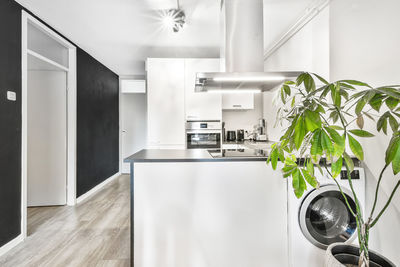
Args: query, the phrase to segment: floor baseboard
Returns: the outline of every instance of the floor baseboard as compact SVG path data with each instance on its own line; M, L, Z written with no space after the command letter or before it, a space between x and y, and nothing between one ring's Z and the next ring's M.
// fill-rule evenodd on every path
M104 181L93 188L84 194L77 198L77 199L76 203L78 204L95 194L99 191L105 186L109 183L111 182L121 175L121 173L119 172L108 178Z
M24 239L22 234L21 234L15 238L7 243L1 247L0 248L0 256L1 256L5 254L13 248L17 246L18 244L22 243Z

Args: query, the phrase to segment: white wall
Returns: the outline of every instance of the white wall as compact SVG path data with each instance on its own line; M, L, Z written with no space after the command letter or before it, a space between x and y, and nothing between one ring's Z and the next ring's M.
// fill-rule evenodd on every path
M147 95L142 93L131 93L127 94L121 94L121 129L127 133L122 132L122 159L123 159L140 150L146 148L147 138ZM129 163L123 163L122 172L127 174L129 171Z
M317 72L332 81L347 78L364 80L374 86L400 83L400 51L400 22L397 17L400 9L400 1L394 0L336 0L331 2L329 9L326 9L304 28L299 32L265 62L265 70L304 70ZM400 264L400 257L397 244L400 237L399 231L392 229L399 229L400 223L400 192L394 199L393 203L371 233L370 247L382 253L398 265ZM384 137L366 140L362 143L365 148L365 164L367 179L367 210L370 210L378 174L384 163L384 154L389 138ZM274 124L277 108L272 103L274 92L264 94L264 115L269 125ZM383 204L399 177L395 178L389 169L385 176L380 194L379 205ZM272 140L280 136L282 129L269 127L269 135ZM367 123L366 128L375 133L371 123Z
M388 84L400 84L400 69L399 65L400 59L400 21L397 16L400 9L400 0L336 0L331 2L330 11L330 56L331 60L330 75L333 80L346 78L359 79L369 83L373 86ZM381 252L396 264L400 266L400 256L398 252L398 241L400 237L400 232L393 229L400 229L400 192L398 192L392 205L382 219L372 231L370 247ZM367 169L367 191L369 202L367 206L371 205L373 190L380 170L384 164L384 152L390 138L380 135L380 138L370 139L362 142L365 148L365 162ZM385 200L399 177L394 177L390 169L386 173L383 183L380 201ZM370 122L365 128L376 133Z
M327 7L308 24L302 29L278 50L265 61L265 71L306 71L315 72L329 80L329 8ZM276 113L278 109L277 105L273 99L276 92L265 92L263 95L263 113L268 126L267 129L270 140L276 141L282 132L282 127L273 127L276 121Z

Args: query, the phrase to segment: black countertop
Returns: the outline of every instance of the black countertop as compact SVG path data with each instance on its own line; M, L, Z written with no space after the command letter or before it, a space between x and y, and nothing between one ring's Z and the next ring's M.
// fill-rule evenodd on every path
M124 162L130 163L139 162L207 162L230 161L266 161L268 157L230 157L214 158L210 155L206 149L144 149L136 153L125 159Z
M247 157L245 155L242 157L234 156L236 157L212 157L206 149L144 149L136 153L123 160L127 163L144 162L235 162L258 161L266 161L268 157L267 156ZM361 162L354 157L352 157L355 166L361 166ZM323 165L330 165L329 163L327 164L326 159L321 158L320 164ZM298 164L303 164L304 159L298 159ZM257 151L252 149L246 149L246 151Z

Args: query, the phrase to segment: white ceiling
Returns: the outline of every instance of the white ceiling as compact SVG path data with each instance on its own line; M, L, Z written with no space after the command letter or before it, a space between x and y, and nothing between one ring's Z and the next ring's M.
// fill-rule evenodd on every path
M219 0L180 0L180 6L185 11L187 19L187 27L177 34L163 28L160 19L160 10L176 8L176 0L34 0L16 0L78 45L120 75L139 75L144 73L144 60L148 57L218 57L220 41L219 28ZM266 47L280 36L302 13L312 0L264 0L265 6L265 43Z

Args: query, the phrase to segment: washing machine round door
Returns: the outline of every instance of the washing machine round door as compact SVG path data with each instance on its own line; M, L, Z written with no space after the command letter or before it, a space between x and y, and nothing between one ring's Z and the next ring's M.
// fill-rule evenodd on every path
M351 213L346 204L345 199L336 185L326 185L321 187L317 190L315 189L308 194L304 199L299 209L299 221L300 227L304 235L311 243L320 248L325 249L331 244L337 242L351 242L356 236L356 229L357 229L355 217ZM356 205L351 193L348 189L342 188L345 195L353 211L356 210Z

